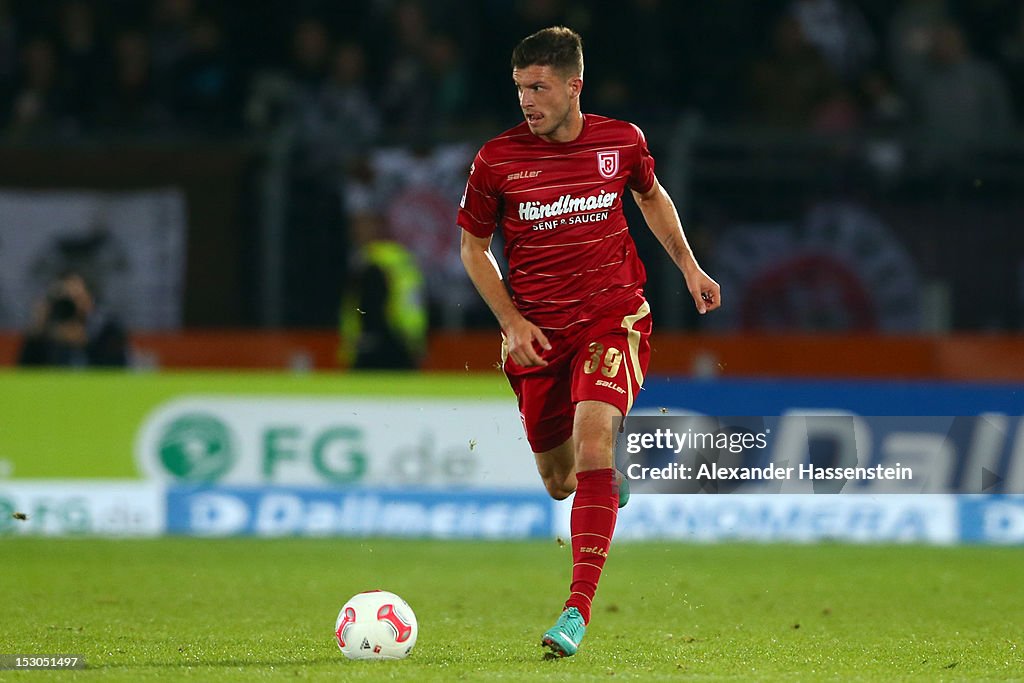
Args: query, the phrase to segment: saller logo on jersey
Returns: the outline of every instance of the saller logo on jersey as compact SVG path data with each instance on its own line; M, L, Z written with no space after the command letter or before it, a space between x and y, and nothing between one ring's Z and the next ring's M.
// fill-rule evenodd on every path
M534 220L559 216L564 214L590 210L607 209L613 205L619 193L609 193L602 190L600 194L582 197L575 197L570 194L563 195L555 202L544 204L537 202L520 202L518 211L521 220Z
M619 154L618 150L611 150L609 151L601 151L597 152L598 171L603 178L608 179L614 178L617 175L619 166Z

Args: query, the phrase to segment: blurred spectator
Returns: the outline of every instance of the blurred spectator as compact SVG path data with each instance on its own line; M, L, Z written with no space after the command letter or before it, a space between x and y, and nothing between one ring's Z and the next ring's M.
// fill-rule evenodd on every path
M499 0L495 2L488 2L490 15L485 24L495 28L496 39L492 45L491 63L509 64L509 60L512 49L521 38L545 27L555 25L568 25L582 32L586 32L589 27L589 16L585 9L579 8L579 0L507 0Z
M234 87L234 78L225 47L222 29L216 20L209 16L201 16L194 21L190 28L188 50L176 65L173 81L173 94L171 102L179 123L190 129L198 132L215 133L228 130L235 122L235 102L240 98Z
M685 102L696 107L709 119L718 122L733 123L748 116L750 82L752 65L767 52L765 45L770 39L770 29L778 17L778 8L762 0L715 0L715 11L710 13L704 3L671 2L663 5L669 16L666 28L672 37L674 47L680 54L676 69L678 97L686 97Z
M821 101L812 110L810 118L810 130L827 134L837 134L850 133L860 128L862 124L862 115L860 105L851 88L844 83L836 79Z
M333 184L343 178L351 162L357 157L368 153L370 145L376 141L380 128L380 114L368 91L365 81L365 55L359 43L347 42L341 44L333 51L326 80L318 87L308 84L298 88L291 110L296 124L296 141L300 149L300 160L312 174L330 174L325 180Z
M523 35L531 33L544 27L566 20L571 12L567 0L515 0L513 11L523 29Z
M358 85L345 79L359 79L361 55L347 54L332 60L332 41L326 24L318 18L306 16L291 28L290 53L286 70L267 69L253 85L246 118L260 129L262 139L277 157L277 169L287 171L281 180L286 183L288 232L283 247L283 275L287 325L332 325L338 312L337 286L344 279L348 261L348 241L342 196L345 167L355 152L369 143L361 136L376 133L373 110L355 111Z
M195 17L196 5L195 0L156 0L153 6L151 26L148 38L153 77L160 87L169 87L179 66L192 50L194 45L193 24Z
M467 45L453 33L446 32L450 22L446 16L432 21L426 5L418 0L399 0L387 16L381 32L382 38L378 54L381 85L378 96L383 123L392 132L394 140L409 144L421 144L432 141L444 127L462 123L471 109L479 104L469 98L470 75L464 52ZM445 25L445 32L434 32L433 24Z
M863 149L864 159L877 178L884 184L890 184L899 178L905 167L906 151L903 139L909 116L909 107L906 100L896 87L891 76L882 68L872 68L864 74L860 82L860 94L863 110L863 122L867 137Z
M327 70L327 62L330 50L330 40L325 25L317 19L303 18L291 30L286 62L279 66L269 66L257 70L249 81L245 109L245 120L260 136L280 127L288 130L301 126L297 119L304 111L315 107Z
M95 115L96 93L99 89L106 64L93 6L83 0L70 0L61 6L59 18L59 44L63 89L66 96L68 110L83 127L89 128Z
M683 24L678 3L670 3L663 0L629 0L615 5L602 15L602 21L593 21L586 38L590 94L594 110L604 115L632 119L639 118L649 124L655 119L670 120L677 114L681 101L688 93L681 88L681 79L692 77L680 64L682 43L678 32ZM644 67L639 69L622 58L623 54L644 55Z
M410 249L423 271L431 319L455 328L482 304L460 263L458 239L451 239L451 217L457 209L459 199L465 187L468 166L472 160L473 150L468 144L459 143L432 146L376 148L365 162L356 164L345 186L345 204L353 237L357 240L365 222L382 223L375 233L383 234Z
M987 61L993 61L999 58L1000 41L1008 29L1012 30L1017 18L1020 0L950 0L954 18L959 25L978 56Z
M317 19L308 18L301 21L296 25L292 35L291 76L301 87L318 88L326 77L331 46L328 31L323 22Z
M754 63L749 83L749 98L754 122L774 126L793 128L805 128L810 124L813 113L835 89L836 77L818 50L807 41L797 19L791 15L783 15L777 21L772 31L771 52Z
M858 8L847 0L793 0L790 10L797 20L807 41L816 47L836 74L848 81L855 81L877 51L877 43L869 25Z
M387 67L381 91L381 102L385 123L395 129L404 141L413 140L431 127L431 84L426 65L430 42L430 36L426 19L422 6L417 0L403 0L395 6L390 18L391 26L390 31L391 39L385 59Z
M114 48L113 80L100 102L97 120L98 127L107 133L120 134L138 134L146 132L158 133L166 129L169 122L169 112L156 100L152 78L149 43L144 33L135 29L128 29L121 32L115 37Z
M1024 114L1024 0L1019 3L1014 21L1009 24L1008 32L999 43L999 59L1010 83L1016 86L1012 89L1014 110L1018 117Z
M366 84L366 59L362 46L354 42L346 42L336 47L331 61L329 74L320 96L319 108L323 121L321 125L335 137L334 143L341 153L346 163L356 156L366 153L370 144L376 140L380 130L380 114Z
M426 47L427 78L429 87L429 124L436 128L441 128L455 124L466 106L468 97L468 79L460 48L452 38L446 35L441 34L431 36Z
M950 17L945 0L903 0L890 19L888 33L888 53L892 71L901 87L917 82L929 67L929 54L932 45L934 32L938 26L948 21Z
M912 99L915 116L926 144L926 162L937 163L958 159L965 152L982 143L1001 140L1013 131L1013 118L1007 85L994 67L973 55L960 28L954 23L944 23L934 29L929 57L929 67L912 85Z
M59 67L55 46L49 38L37 37L27 42L21 52L21 71L15 89L9 120L9 129L12 136L18 138L60 135L60 127L65 111L65 102L59 87Z
M860 87L867 128L877 131L897 132L906 124L908 115L908 105L905 98L898 89L890 74L882 68L873 68L864 73L860 81Z
M83 277L75 272L66 272L50 285L44 298L35 306L31 327L24 338L18 361L21 366L116 367L126 366L128 361L128 333L117 319L97 305L91 290Z
M353 369L413 369L419 367L425 354L428 319L424 277L412 252L387 234L386 223L373 198L372 172L367 164L359 164L353 169L356 176L350 186L348 206L353 249L353 257L342 299L340 314L341 345L339 351L340 359L344 365Z
M13 78L17 68L18 50L17 40L19 38L16 19L12 12L9 0L0 0L0 103L4 94L2 89L5 82Z
M321 128L314 123L301 120L304 115L317 110L318 102L326 76L331 45L326 26L320 20L307 18L299 21L291 31L288 59L284 69L268 68L258 71L250 81L248 99L245 108L245 120L262 135L280 126L288 130L297 129L301 147L304 140L315 139L317 135L302 135L306 127Z

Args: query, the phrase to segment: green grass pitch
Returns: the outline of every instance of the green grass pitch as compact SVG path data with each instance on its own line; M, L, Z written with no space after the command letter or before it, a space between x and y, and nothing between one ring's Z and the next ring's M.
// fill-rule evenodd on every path
M1018 548L958 547L617 544L611 553L585 642L576 658L544 661L538 637L556 618L567 586L570 550L552 542L459 542L352 539L203 540L178 538L120 541L0 538L0 654L83 654L89 669L76 672L0 671L0 680L221 681L286 680L360 681L793 680L1010 680L1024 678L1024 551ZM420 624L419 642L409 659L397 662L349 662L339 652L331 634L337 612L350 594L377 586L399 593L415 608Z

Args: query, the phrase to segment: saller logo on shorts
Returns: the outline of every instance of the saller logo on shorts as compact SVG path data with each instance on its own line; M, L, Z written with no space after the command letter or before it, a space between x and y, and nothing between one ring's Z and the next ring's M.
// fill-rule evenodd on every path
M570 194L563 195L555 202L544 204L537 202L520 202L518 211L521 220L534 220L559 216L564 214L590 210L606 209L612 206L619 194L615 192L606 192L602 190L600 194L581 197L575 197Z
M615 383L605 380L599 379L595 381L596 386L605 387L612 389L617 392L621 394L625 394L626 392L624 389Z

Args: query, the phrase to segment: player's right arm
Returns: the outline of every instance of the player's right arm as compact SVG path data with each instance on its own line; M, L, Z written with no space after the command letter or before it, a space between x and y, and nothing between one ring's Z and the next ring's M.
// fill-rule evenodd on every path
M498 266L490 250L491 237L478 237L463 229L461 240L461 259L472 282L496 318L504 334L509 355L520 367L544 366L548 363L541 358L534 346L535 342L546 350L550 350L550 344L541 329L526 319L515 306L502 279Z

